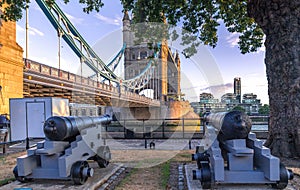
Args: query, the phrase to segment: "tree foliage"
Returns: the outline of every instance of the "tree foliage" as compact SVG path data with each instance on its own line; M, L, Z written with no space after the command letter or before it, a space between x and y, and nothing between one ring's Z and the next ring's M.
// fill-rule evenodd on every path
M196 37L205 45L216 46L218 41L218 33L217 33L220 22L223 22L229 32L240 34L239 41L239 47L242 53L255 52L260 46L261 48L264 35L262 30L258 26L253 19L247 16L247 0L170 0L121 0L122 3L125 10L131 10L134 14L134 22L138 23L143 22L162 22L165 16L169 25L182 26L183 30L189 32L189 39L183 34L182 42L183 46L189 44L189 48L186 49L184 53L188 56L193 55L199 43L192 37Z
M136 23L147 22L158 22L162 23L165 19L169 25L180 26L186 31L182 36L182 45L187 45L187 48L183 52L187 57L191 56L197 52L196 49L201 43L208 46L216 47L218 40L218 28L221 22L223 22L229 32L240 34L238 43L241 52L244 53L253 52L262 46L264 34L252 18L247 16L247 0L120 0L123 6L124 10L131 11L134 15L133 21ZM22 16L22 11L30 2L30 0L1 0L0 6L7 5L4 10L1 18L5 20L19 20ZM88 0L79 0L78 2L85 5L83 9L84 12L89 13L94 10L98 12L103 5L102 0L96 0L92 1ZM51 4L56 0L45 0ZM67 4L70 0L62 0ZM171 37L178 37L176 34Z
M262 114L266 115L270 113L270 110L269 105L265 104L263 106L259 108L258 112L260 113L258 114Z
M5 7L2 15L1 16L2 19L6 21L10 20L13 21L17 21L22 18L22 10L26 9L26 7L30 5L30 0L0 0L0 7ZM102 1L103 0L79 0L79 3L85 5L85 7L83 7L83 12L88 13L89 13L95 10L95 11L99 12L101 7L104 5ZM45 0L46 2L50 4L56 1L54 0ZM71 0L63 0L63 2L67 4Z
M246 111L243 107L239 106L235 106L232 110L233 111L238 111L245 112Z

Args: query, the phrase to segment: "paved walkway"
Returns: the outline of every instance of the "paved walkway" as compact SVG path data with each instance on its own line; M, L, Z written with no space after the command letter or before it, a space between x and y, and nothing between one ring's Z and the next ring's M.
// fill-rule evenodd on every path
M155 149L158 150L188 150L189 148L189 140L185 139L170 139L166 140L156 139L147 139L147 149L151 148L150 147L150 143L152 140L155 144ZM106 145L108 145L109 146L111 150L145 150L145 140L143 139L128 139L126 140L106 139ZM191 140L191 149L195 150L196 146L199 145L200 140Z

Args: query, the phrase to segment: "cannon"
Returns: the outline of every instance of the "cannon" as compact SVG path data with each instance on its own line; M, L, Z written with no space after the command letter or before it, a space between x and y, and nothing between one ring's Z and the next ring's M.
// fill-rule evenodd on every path
M285 167L280 161L278 157L271 155L269 148L263 146L263 141L257 139L255 134L251 132L251 119L245 113L238 111L230 111L232 112L211 113L203 117L202 120L205 130L205 136L203 141L196 148L196 152L192 156L192 160L197 162L197 168L193 172L193 180L200 180L203 189L210 189L212 186L224 184L269 184L274 188L279 189L283 189L288 185L288 181L293 179L293 172L285 168Z
M4 115L0 115L0 129L4 129L2 128L8 129L10 126L10 120L8 119L6 114L2 114Z
M110 123L112 119L109 115L104 115L106 116L98 117L68 117L54 116L47 119L44 125L44 132L45 136L48 140L55 141L68 141L74 139L83 129L88 128L97 124L106 125Z
M99 117L80 117L72 116L66 117L58 116L54 116L47 119L44 124L44 128L45 140L38 143L36 147L27 150L27 155L22 156L17 158L17 165L13 171L16 179L21 182L26 182L35 179L52 179L73 180L74 183L79 185L85 183L89 177L93 177L93 168L89 167L88 160L92 160L98 163L99 168L103 168L107 166L111 157L111 155L109 147L105 145L101 137L101 127L110 123L112 119L109 115L104 115Z
M212 114L210 113L204 115L203 121L206 125L210 125L214 127L217 132L217 139L222 142L227 141L225 140L240 139L246 139L251 130L252 127L251 120L248 115L242 112L238 111L233 111L229 112L221 112Z

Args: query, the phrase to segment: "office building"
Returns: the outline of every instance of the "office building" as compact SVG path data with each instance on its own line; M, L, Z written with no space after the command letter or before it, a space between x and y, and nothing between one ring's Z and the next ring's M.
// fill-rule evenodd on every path
M235 77L234 80L234 93L236 96L236 98L240 104L241 102L241 78L239 77Z
M212 112L219 112L226 111L226 104L221 103L218 99L215 99L213 95L210 93L201 93L199 97L200 97L200 101L198 102L192 102L191 105L193 107L194 111L195 112L199 114L199 113Z

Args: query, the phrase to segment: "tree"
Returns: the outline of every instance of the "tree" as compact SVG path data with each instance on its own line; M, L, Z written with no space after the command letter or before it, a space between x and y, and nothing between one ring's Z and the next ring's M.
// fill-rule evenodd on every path
M239 106L235 106L232 110L233 111L238 111L245 112L245 109L243 107Z
M268 89L270 101L270 126L269 137L266 143L275 155L289 157L300 156L300 126L298 127L300 120L300 56L300 37L299 32L300 4L300 0L175 0L120 0L125 10L134 12L134 22L163 22L165 18L169 24L182 26L184 30L189 32L193 35L189 37L183 35L182 40L182 44L190 46L182 52L188 57L192 55L199 44L201 43L215 47L218 41L217 30L221 19L229 32L235 32L240 34L239 41L239 46L242 53L246 53L255 51L262 45L264 34L266 38L265 42L266 52L266 56L265 60L268 83ZM21 18L22 14L21 10L26 7L26 0L2 0L0 4L5 3L9 3L1 17L7 20L16 20ZM87 6L83 10L88 13L93 10L99 11L103 4L100 0L94 1L78 0ZM49 4L55 0L48 0ZM64 0L67 4L68 0Z
M258 111L260 115L261 114L267 115L271 112L270 111L269 105L265 104L261 107L260 107Z
M239 46L242 53L246 53L255 51L262 45L263 33L266 37L265 43L266 51L266 57L265 61L268 83L268 92L270 100L270 126L269 137L266 143L271 149L273 154L278 156L291 157L300 156L300 94L300 37L299 33L300 25L300 0L210 0L185 0L173 1L141 0L137 1L129 0L123 0L124 7L129 9L132 8L137 18L143 18L147 21L157 21L162 12L167 17L170 24L178 25L182 22L183 28L198 37L203 43L214 47L217 43L217 28L219 24L218 20L222 19L229 32L236 32L241 34L239 38ZM191 48L185 52L188 56L196 44L192 41L185 42L183 39L183 43L190 43Z
M296 0L263 0L251 0L248 5L248 14L253 17L263 30L266 36L265 46L266 48L266 56L265 60L268 83L268 88L270 107L270 133L266 145L270 147L275 155L279 155L289 157L296 156L300 156L300 128L299 124L300 120L300 66L300 35L299 37L300 27L299 19L300 13L300 1Z

